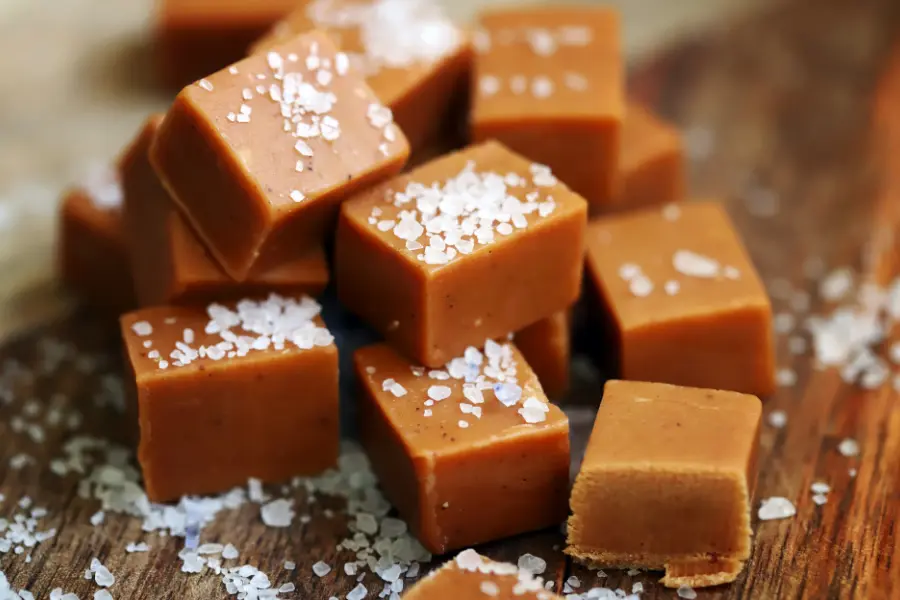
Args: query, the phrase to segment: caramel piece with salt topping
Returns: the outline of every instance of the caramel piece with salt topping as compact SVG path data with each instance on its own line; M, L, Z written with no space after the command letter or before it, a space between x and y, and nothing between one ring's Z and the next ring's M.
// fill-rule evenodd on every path
M455 98L465 87L471 59L471 47L465 35L444 13L440 1L431 0L303 0L295 10L254 46L255 51L263 51L297 34L316 28L325 30L351 58L351 64L365 74L367 82L381 101L393 111L394 118L415 150L432 141L447 124Z
M173 198L225 272L234 279L245 280L253 270L281 265L318 247L333 226L339 203L353 192L400 171L410 152L405 138L392 121L390 112L380 103L357 72L349 68L347 56L337 50L328 37L319 31L299 36L263 54L253 56L186 88L179 94L160 127L150 151L150 160Z
M621 146L618 165L620 181L618 197L613 208L617 210L628 210L655 205L660 205L683 200L686 192L686 168L680 134L676 129L645 108L634 103L628 103L623 122Z
M136 389L136 406L140 428L138 455L147 494L152 501L168 501L187 495L214 493L244 485L249 477L275 483L296 475L313 475L335 465L339 449L338 387L338 353L332 337L321 321L319 305L310 298L286 299L274 295L265 301L246 300L226 306L212 304L207 308L171 306L144 309L124 315L121 319L130 379Z
M108 167L99 167L90 173L81 185L66 192L61 202L58 227L57 268L63 283L74 291L92 307L117 314L134 308L135 299L121 212L122 192L118 172Z
M617 370L622 379L652 381L738 391L762 396L773 392L775 385L771 306L765 289L749 257L721 204L710 202L675 205L596 219L587 228L587 271L600 305L595 316L610 337L609 346L617 350Z
M579 297L587 203L560 183L546 168L531 163L493 141L442 157L356 197L342 206L336 245L336 277L339 297L345 306L363 318L410 358L434 368L487 338L499 338L569 306Z
M602 566L666 569L665 585L697 587L733 581L751 552L750 506L757 474L758 435L762 409L758 397L738 393L641 382L610 381L605 386L604 393L579 474L572 489L567 553L580 560Z
M596 208L607 206L615 200L621 123L624 113L624 73L620 47L618 15L610 9L585 7L519 7L485 12L480 19L481 30L476 35L472 94L471 133L474 140L496 139L530 159L550 166L559 178Z
M568 388L571 344L569 310L560 311L517 332L514 339L517 346L537 376L544 391L548 397L556 399L564 395Z
M148 150L162 119L159 114L148 120L124 155L121 166L124 191L124 217L138 300L142 306L178 303L219 301L250 296L264 296L272 292L298 295L306 293L316 295L323 291L328 281L328 270L324 249L317 248L282 265L251 273L245 282L237 282L227 276L202 245L176 208L149 163Z
M245 56L248 47L274 24L296 6L297 0L158 0L155 30L155 52L156 66L161 83L167 87L177 89L216 71Z
M542 579L512 564L493 561L470 549L464 551L421 580L404 595L404 600L561 600L560 596L546 590Z
M567 418L558 407L548 403L533 373L513 345L488 342L483 353L472 347L441 370L416 367L384 343L359 349L354 356L355 369L362 388L360 411L361 439L385 494L426 549L436 554L558 524L565 518L568 493L569 446Z

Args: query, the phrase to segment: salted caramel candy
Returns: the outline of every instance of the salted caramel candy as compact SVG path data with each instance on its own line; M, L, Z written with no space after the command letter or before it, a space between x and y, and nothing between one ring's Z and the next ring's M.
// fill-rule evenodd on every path
M683 153L683 145L679 131L646 108L629 101L622 124L622 137L618 164L619 194L612 208L616 210L632 210L638 208L671 203L684 200L686 193L686 166Z
M546 167L528 161L492 141L442 157L361 194L343 205L337 232L335 268L339 298L347 308L363 318L412 360L436 368L486 338L499 338L571 305L580 294L586 202L559 182Z
M175 206L150 164L148 151L162 120L162 115L154 115L148 119L123 156L121 166L124 192L123 213L138 303L143 306L221 301L246 297L264 297L273 292L294 295L308 294L316 296L324 290L328 282L328 268L324 250L320 247L283 264L251 272L245 281L239 282L230 278L212 258Z
M515 343L529 365L535 373L545 393L549 398L556 399L562 397L568 389L571 348L569 310L562 310L517 332L514 337Z
M157 0L154 48L158 77L165 87L177 89L216 71L242 58L251 44L295 7L298 0Z
M320 246L325 236L331 232L340 202L353 192L400 171L410 152L406 140L393 122L391 113L375 96L359 73L350 68L348 55L338 51L327 35L316 31L298 36L270 51L249 57L182 90L160 126L150 151L150 160L164 184L206 246L228 275L237 280L246 279L251 271L282 264Z
M621 378L736 391L764 396L775 388L771 306L767 293L723 206L714 202L697 202L650 209L596 219L587 228L587 272L598 305L594 314L600 336L609 336L608 347L615 349L617 364L612 366Z
M466 549L414 585L404 596L404 600L559 600L563 599L559 596L546 590L543 579L510 563L498 562L480 555L472 549Z
M278 482L297 475L314 475L336 464L339 448L338 388L338 353L332 337L320 319L320 306L309 297L287 298L274 295L265 300L244 300L226 305L152 307L125 314L121 319L130 382L134 389L140 432L138 456L147 495L151 501L168 501L187 495L215 493L245 484L250 476L265 482Z
M671 587L716 585L733 581L751 552L750 506L757 474L758 434L761 416L761 402L754 396L731 392L628 381L608 381L580 471L575 480L570 501L572 514L568 522L567 553L581 561L602 566L666 569L664 584Z
M122 220L122 190L118 171L112 167L98 166L90 171L82 182L65 193L61 201L58 226L57 269L62 282L92 307L117 314L132 309L135 303L133 286Z
M406 136L412 148L418 152L424 144L431 142L446 125L455 99L465 90L471 58L471 46L467 37L445 14L440 1L431 0L301 0L294 11L274 27L270 33L254 45L255 51L263 51L297 34L317 28L326 31L349 57L352 65L359 69L376 95L393 113L394 119Z
M483 351L472 347L440 369L429 369L412 364L385 343L360 348L354 356L355 370L362 389L359 413L361 440L386 495L426 549L437 554L561 523L565 518L568 493L569 446L567 417L560 409L547 401L534 374L513 344L488 341Z
M472 140L497 139L514 151L550 167L560 179L597 209L615 202L621 123L624 113L624 76L617 12L605 7L543 6L497 9L482 13L474 40L475 51L470 124Z

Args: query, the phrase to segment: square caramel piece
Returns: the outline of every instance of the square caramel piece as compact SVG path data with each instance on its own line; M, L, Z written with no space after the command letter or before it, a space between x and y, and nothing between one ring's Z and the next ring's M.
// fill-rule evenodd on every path
M580 294L586 202L559 182L547 168L524 159L493 141L444 156L366 192L343 204L337 232L335 277L341 302L384 335L390 343L415 361L436 368L487 338L500 338L571 305Z
M570 323L569 310L562 310L517 332L514 338L516 346L522 353L526 361L535 373L545 393L549 398L556 399L562 397L568 389L571 346Z
M492 600L564 600L559 596L546 590L543 579L510 563L498 562L480 555L471 548L460 552L456 557L430 573L411 588L404 596L404 600Z
M751 551L750 507L757 474L758 437L762 408L758 397L738 393L659 384L614 380L607 383L579 474L576 478L570 501L572 514L568 522L567 553L580 560L597 565L667 570L666 585L716 585L734 580Z
M771 393L775 386L771 305L765 289L741 241L723 207L714 201L672 205L595 219L587 227L587 279L591 282L597 303L594 320L599 323L599 336L609 336L608 344L615 350L617 365L612 366L622 379L654 381L689 386L731 390L763 396Z
M564 183L586 198L594 209L605 206L615 201L621 126L624 113L624 69L620 46L618 13L609 8L544 6L500 9L484 12L479 19L480 29L474 39L475 53L470 122L471 136L474 141L495 139L528 158L549 166Z
M124 193L123 212L138 301L141 306L222 301L229 298L262 297L274 292L290 295L319 295L327 285L329 276L324 250L320 247L280 265L254 272L242 283L231 279L212 258L175 206L149 162L148 150L162 120L161 114L149 118L122 158L121 165Z
M629 210L656 205L661 205L684 200L686 193L686 168L681 137L678 130L647 109L631 101L627 106L623 122L619 166L619 196L613 208L617 210Z
M113 167L99 166L90 171L80 184L66 192L61 201L58 226L57 269L62 282L94 308L116 314L132 309L135 305L134 292L122 217L122 189L118 172Z
M211 73L215 72L244 57L249 46L296 6L298 0L157 0L156 6L154 51L159 82L170 89L178 89Z
M207 307L165 306L142 309L122 316L121 327L130 379L135 389L140 435L138 456L148 497L153 501L170 501L185 495L218 493L243 484L251 477L267 482L278 482L297 475L314 475L336 464L339 448L338 353L332 337L319 318L320 306L309 297L287 298L274 295L263 301L245 300L227 305L211 304Z
M274 27L270 33L253 46L257 51L266 50L297 34L317 28L326 31L349 56L352 65L366 75L366 81L381 101L393 111L394 120L417 152L447 127L454 103L466 88L472 53L468 37L447 17L440 0L302 0L294 11Z
M338 50L325 34L315 31L295 37L267 52L249 57L182 90L160 126L150 150L150 160L167 189L205 245L231 278L245 280L253 270L283 264L321 245L325 236L332 231L339 203L351 193L399 172L409 155L408 143L392 120L391 111L381 104L359 73L349 67L349 57Z
M442 369L431 370L412 364L385 343L360 348L354 355L355 369L362 390L359 411L361 439L385 494L425 548L436 554L555 525L564 521L567 512L569 455L568 421L562 410L547 401L535 376L513 344L488 342L483 352L472 346Z

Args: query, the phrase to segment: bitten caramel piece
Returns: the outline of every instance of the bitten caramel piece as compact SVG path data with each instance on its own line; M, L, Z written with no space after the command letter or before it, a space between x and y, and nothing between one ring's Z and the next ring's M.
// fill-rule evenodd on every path
M122 191L118 173L114 169L103 167L92 171L80 185L66 192L61 202L58 227L57 267L63 283L75 292L90 305L98 309L118 314L134 307L135 301L121 212Z
M323 248L317 248L282 265L251 273L245 282L237 282L228 277L207 251L178 211L149 163L148 150L162 119L162 115L155 115L148 120L124 155L121 166L124 192L123 212L138 302L142 306L191 302L200 303L252 296L265 296L272 292L297 295L306 294L319 295L328 283L328 269Z
M757 473L758 434L762 405L757 397L737 393L640 382L611 381L607 383L587 449L571 495L567 553L580 560L597 565L667 570L663 583L671 587L716 585L733 581L749 556L751 543L750 506Z
M499 338L573 304L580 290L586 207L584 200L559 183L546 167L531 163L494 141L442 157L358 196L342 206L336 245L336 275L339 297L346 307L360 316L409 357L428 366L437 367L487 338Z
M568 420L559 408L548 403L532 371L512 344L487 343L483 353L472 346L442 369L430 370L413 365L384 343L363 348L355 352L355 369L362 388L360 407L361 440L386 495L426 549L436 554L554 525L565 519L569 462Z
M686 167L684 159L682 141L678 130L662 120L647 109L634 103L628 103L623 122L621 146L618 165L620 181L619 195L613 207L616 210L628 210L655 205L660 205L683 200L686 192Z
M400 171L409 153L408 143L392 121L391 112L380 103L358 73L350 68L348 55L338 51L328 37L320 32L310 32L276 47L269 52L253 56L186 88L179 94L160 127L150 151L151 162L173 198L226 273L239 281L247 278L251 270L280 265L318 247L334 223L340 201L353 192Z
M245 484L250 476L266 482L277 482L296 475L313 475L337 464L339 440L338 395L338 353L332 337L319 318L320 306L307 296L295 299L273 296L263 301L244 300L227 306L212 304L205 308L169 306L144 309L122 316L121 325L131 378L135 387L140 431L138 455L147 494L152 501L169 501L184 495L214 493Z
M596 219L587 228L587 271L598 300L596 320L602 322L601 331L610 334L609 346L617 351L618 364L614 367L623 379L653 381L766 395L775 390L774 359L770 301L749 257L722 206L714 201L663 207Z
M415 150L432 141L446 124L453 102L466 85L471 58L471 47L463 33L444 13L441 1L431 0L301 0L295 10L254 46L255 51L265 50L297 34L316 28L325 30L350 57L351 64L366 75L366 81L381 101L393 111L394 118Z
M480 555L473 550L467 549L421 580L404 595L405 600L563 600L560 596L545 590L543 579L510 563L496 562Z
M548 165L562 181L599 209L615 200L621 122L624 114L624 73L620 47L618 15L610 9L585 7L530 7L503 9L483 13L480 20L481 30L476 36L472 94L471 133L474 140L496 139L532 160Z
M515 343L529 365L535 373L544 391L548 397L555 399L564 395L569 385L570 348L569 310L562 310L517 332L514 337Z
M296 6L297 0L157 0L157 11L155 29L155 43L156 65L160 82L167 87L177 89L216 71L244 57L248 47L274 24Z

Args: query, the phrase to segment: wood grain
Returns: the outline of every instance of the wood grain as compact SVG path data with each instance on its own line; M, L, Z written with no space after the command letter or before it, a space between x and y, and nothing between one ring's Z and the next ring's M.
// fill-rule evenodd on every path
M694 141L714 131L713 151L693 164L692 183L697 195L723 197L764 277L772 286L776 311L793 311L802 298L811 298L810 314L828 309L815 299L815 281L803 272L812 257L832 267L850 265L881 284L900 273L900 257L891 241L900 217L900 169L885 162L900 149L900 117L892 117L900 103L900 47L892 70L886 69L892 40L897 39L900 10L892 0L826 0L818 2L787 2L740 23L718 37L684 45L636 71L631 80L633 94L684 125ZM900 561L893 560L900 544L895 528L900 502L900 420L897 394L888 388L865 393L843 384L835 372L814 369L808 355L793 356L780 344L781 365L797 370L799 382L768 399L765 411L784 410L789 418L785 429L764 428L758 498L782 494L796 502L799 514L792 519L755 524L754 552L745 572L735 584L701 592L699 598L891 598L900 596ZM111 591L116 598L200 598L225 597L218 579L178 573L179 541L142 534L137 520L111 515L100 528L88 524L97 504L76 496L77 477L60 478L47 472L46 465L70 434L62 429L49 429L47 442L38 445L12 430L12 420L27 399L78 409L84 416L84 430L104 436L125 430L123 416L95 403L100 374L86 375L68 360L32 380L12 377L16 401L0 407L0 490L8 499L0 504L0 518L14 514L13 501L28 493L51 512L41 527L57 527L60 535L36 547L31 564L12 554L0 555L0 567L17 587L26 587L42 599L56 586L90 599L97 586L81 578L92 557L99 557L118 577ZM277 531L261 524L256 506L223 513L204 533L204 541L231 542L278 583L293 581L298 589L294 597L313 600L346 595L356 581L335 571L320 580L310 570L317 560L340 564L333 547L346 533L340 518L327 519L315 508L311 523ZM656 582L660 574L643 573L633 577L610 569L605 580L565 560L561 552L564 537L554 530L491 543L480 550L497 559L514 560L525 551L545 558L558 591L571 574L588 584L630 589L635 581L643 582L645 598L674 598ZM33 369L45 363L47 336L75 346L80 354L106 355L103 371L118 371L116 333L82 313L34 332L0 350L0 362L14 360ZM774 191L780 206L775 216L761 217L749 189ZM582 408L572 423L574 450L583 447L590 429L591 415ZM809 484L826 480L833 489L825 506L812 503ZM847 459L835 450L845 436L860 441L861 456ZM153 548L146 554L125 554L124 544L144 538ZM38 461L17 471L7 460L22 451ZM578 395L597 398L597 383L581 382ZM382 585L369 575L366 581L374 598ZM296 560L296 572L283 571L284 559ZM788 298L778 292L786 281L794 292Z

